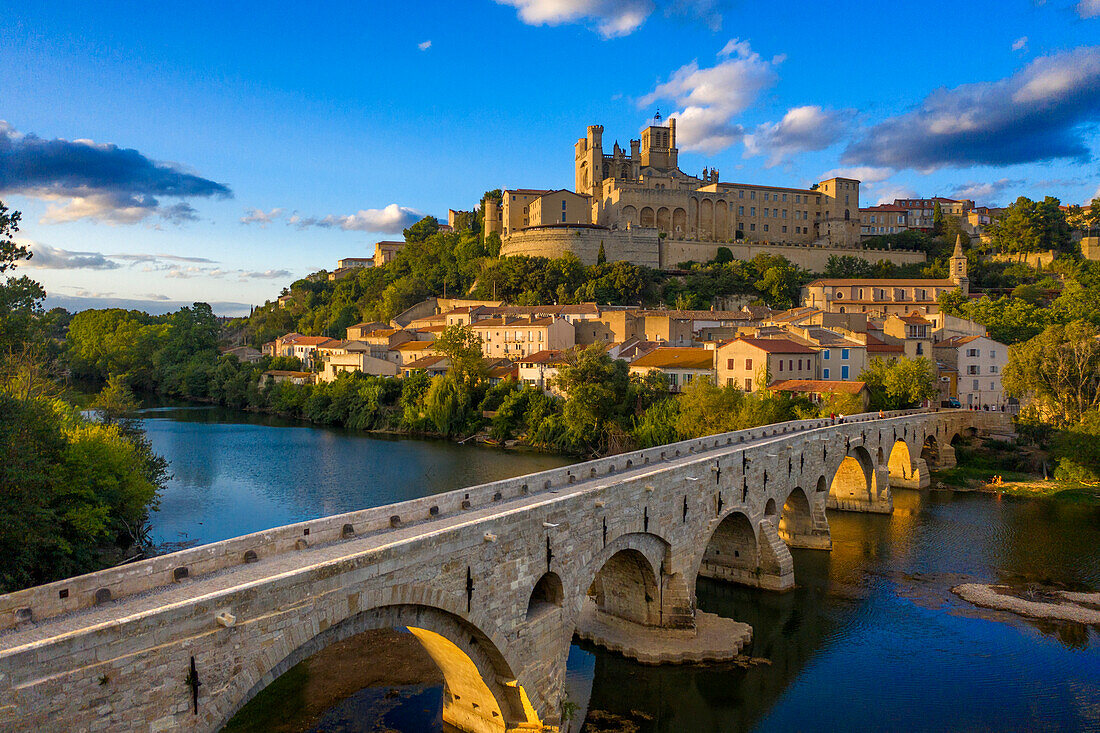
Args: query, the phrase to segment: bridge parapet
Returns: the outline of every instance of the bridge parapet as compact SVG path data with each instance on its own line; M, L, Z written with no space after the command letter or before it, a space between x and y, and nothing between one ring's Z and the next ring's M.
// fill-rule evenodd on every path
M829 419L811 419L776 424L688 440L622 454L393 504L283 526L176 552L0 596L0 630L12 628L31 619L43 620L83 609L259 559L299 551L305 547L332 543L452 516L516 498L553 491L581 480L727 446L733 447L754 440L831 426ZM877 419L875 412L843 418L848 423ZM886 417L909 415L920 411L896 411Z
M37 613L19 629L0 630L0 729L15 721L27 729L63 718L76 727L104 726L114 729L216 730L246 701L282 672L326 645L369 628L409 627L445 672L444 718L467 730L527 729L533 723L556 725L568 645L587 602L644 646L649 634L690 638L699 628L694 606L696 576L706 574L776 590L790 588L794 569L788 546L830 548L825 503L843 462L859 458L851 478L867 494L849 508L860 511L889 497L887 459L903 443L910 468L926 439L946 446L955 434L980 428L983 421L964 411L924 415L910 411L879 418L877 414L852 416L835 425L829 420L796 421L666 445L392 505L292 525L66 581L91 596L119 573L148 568L106 604L48 616ZM183 672L193 658L200 672L199 717L192 716ZM5 607L53 588L48 586L0 598ZM172 584L177 567L189 567L188 577ZM713 650L705 645L695 651L707 658Z

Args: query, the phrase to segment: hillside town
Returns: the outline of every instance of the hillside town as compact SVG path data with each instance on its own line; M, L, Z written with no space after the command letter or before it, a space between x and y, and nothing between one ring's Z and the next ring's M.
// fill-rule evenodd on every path
M746 392L766 390L799 394L816 401L833 394L853 394L867 404L867 390L858 377L874 359L927 357L936 364L941 403L983 410L1006 410L1010 404L1002 389L1001 377L1009 347L993 340L981 324L941 312L936 298L946 292L968 293L967 265L959 240L952 258L950 279L816 279L803 288L802 306L780 312L758 304L734 310L676 310L594 304L517 306L501 302L431 297L395 317L390 323L366 322L349 326L343 339L289 333L263 345L265 355L298 358L306 371L271 370L267 374L274 382L330 382L346 371L400 378L420 371L434 377L449 371L449 359L435 349L435 340L446 327L465 326L479 339L490 384L509 378L554 394L556 369L569 349L600 343L613 358L627 362L631 374L661 373L671 392L678 392L698 378L723 386L734 385ZM259 359L259 351L237 349L237 357Z

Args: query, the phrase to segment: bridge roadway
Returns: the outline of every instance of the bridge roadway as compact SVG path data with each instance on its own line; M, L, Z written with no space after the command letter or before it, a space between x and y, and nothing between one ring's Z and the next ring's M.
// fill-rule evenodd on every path
M699 574L780 592L793 586L793 562L786 546L830 548L825 509L890 512L889 486L927 486L928 461L953 464L952 438L963 433L1008 431L1002 415L957 411L853 416L837 426L826 420L798 421L676 443L378 508L291 525L0 596L0 730L51 729L62 719L70 730L217 730L246 702L285 670L327 645L370 628L409 628L440 667L445 679L444 719L463 731L555 730L560 717L565 661L570 638L592 614L644 646L648 637L659 647L695 634L694 584Z

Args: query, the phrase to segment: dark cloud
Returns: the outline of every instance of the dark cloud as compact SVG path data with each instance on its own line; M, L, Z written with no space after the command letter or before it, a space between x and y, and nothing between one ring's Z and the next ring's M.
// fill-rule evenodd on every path
M1092 157L1086 140L1089 128L1100 121L1100 48L1094 45L1038 58L1013 75L1000 81L969 84L933 92L912 111L886 120L867 129L861 138L848 145L842 159L845 163L916 169L926 171L948 166L963 167L978 165L1000 166L1058 159L1072 159L1085 164Z
M48 200L65 201L61 206L51 206L44 218L48 222L63 222L86 218L118 224L133 223L154 215L174 224L197 219L195 210L185 201L163 206L159 198L228 198L233 195L228 186L182 170L176 165L154 161L136 150L85 140L43 139L31 134L20 133L0 120L0 193L15 193Z

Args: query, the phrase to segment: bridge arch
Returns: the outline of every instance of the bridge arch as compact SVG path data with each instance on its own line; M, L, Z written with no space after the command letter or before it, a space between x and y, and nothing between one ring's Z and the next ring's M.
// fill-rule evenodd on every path
M806 494L801 487L795 487L790 492L783 506L778 525L779 536L789 545L796 546L796 538L813 533L813 519L810 504Z
M508 662L503 651L505 645L460 614L433 606L413 603L399 603L377 607L356 613L324 629L293 648L293 639L302 638L289 627L274 641L272 648L278 650L279 659L249 686L253 676L246 673L237 674L220 697L230 702L217 729L221 729L245 704L290 668L332 644L367 631L382 629L406 629L414 635L439 669L444 679L443 720L459 730L506 730L518 725L537 724L539 720L524 689L517 682L513 670L519 668ZM304 618L303 626L311 628L312 619ZM261 663L270 657L265 654L256 657Z
M869 452L862 446L856 446L845 456L834 474L829 488L830 498L838 502L872 502L876 497L875 475L875 465Z
M553 572L547 572L537 581L529 599L526 617L528 623L541 617L545 614L561 608L564 600L564 591L562 582L559 576Z
M755 585L759 575L760 563L759 541L755 526L746 514L740 511L735 510L728 513L719 521L713 522L708 541L703 548L697 575L732 582Z
M654 626L660 625L660 590L657 573L647 557L640 550L627 548L617 551L600 567L588 589L588 596L594 599L597 608L600 612L641 625Z

